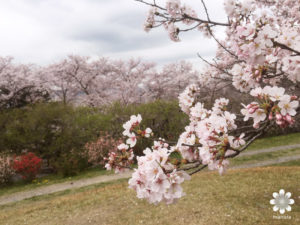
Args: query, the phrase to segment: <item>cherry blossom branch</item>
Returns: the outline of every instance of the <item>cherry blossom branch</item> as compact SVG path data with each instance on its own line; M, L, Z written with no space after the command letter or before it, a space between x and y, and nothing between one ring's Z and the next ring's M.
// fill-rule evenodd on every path
M234 76L227 71L223 69L222 69L215 65L211 63L205 59L198 53L197 52L197 56L203 61L209 65L228 75L230 76ZM232 80L228 80L223 78L214 77L214 79L218 79L227 81L231 81Z
M238 56L233 53L224 46L215 36L209 27L208 26L208 30L210 34L213 38L219 45L220 46L227 52L231 55L237 59L238 59Z
M230 155L224 157L226 158L233 158L240 154L240 153L244 151L258 138L264 134L267 130L268 129L271 127L271 124L267 125L267 123L260 132L259 132L255 135L251 137L249 141L247 141L247 143L240 149L234 149L235 153L234 153Z
M210 19L206 5L204 1L205 0L201 0L201 2L205 11L207 18L207 19L210 23Z
M197 169L193 171L188 173L190 175L192 175L199 172L208 166L209 165L203 165Z
M170 20L170 19L174 22L179 22L184 20L187 19L195 21L202 23L214 25L225 26L230 26L230 24L229 23L225 23L217 22L209 20L205 20L193 17L184 13L182 16L182 18L180 19L169 18L162 14L158 13L155 14L159 16L160 16L168 20ZM147 2L142 0L134 0L136 1L144 4L147 5L157 8L163 11L166 11L166 8L160 7L162 6L157 5L155 1L152 3Z
M154 3L150 3L142 0L135 0L135 1L143 3L143 4L158 8L162 10L166 11L166 9L156 4L155 0L152 2Z
M223 26L230 26L230 24L228 23L224 23L212 21L205 20L193 17L189 15L185 14L183 14L183 16L182 20L187 19L199 22L206 24L209 24Z
M287 46L283 44L273 40L273 44L276 46L280 47L280 48L288 50L293 52L297 54L295 55L300 55L300 52Z

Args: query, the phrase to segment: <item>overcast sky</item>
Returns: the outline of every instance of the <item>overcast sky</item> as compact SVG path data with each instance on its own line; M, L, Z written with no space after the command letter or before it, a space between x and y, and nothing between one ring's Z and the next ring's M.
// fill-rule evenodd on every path
M148 7L133 0L11 0L1 1L0 16L0 42L1 56L13 56L16 62L46 64L54 62L70 54L76 54L94 57L103 56L126 59L133 57L139 57L143 59L153 61L159 64L185 59L196 63L200 61L196 57L197 52L206 57L214 55L215 47L214 42L205 38L198 32L189 32L181 36L181 42L177 43L171 42L163 28L154 29L148 33L143 31L143 25ZM211 17L218 21L226 21L221 0L206 0ZM191 0L182 0L182 2L192 3L200 14L205 18L199 1Z

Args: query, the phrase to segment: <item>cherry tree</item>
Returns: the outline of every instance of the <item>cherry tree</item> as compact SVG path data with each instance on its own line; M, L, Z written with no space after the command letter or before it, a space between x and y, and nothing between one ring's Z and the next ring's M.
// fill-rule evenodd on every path
M112 87L111 100L110 98L110 102L118 100L122 102L121 103L125 104L134 103L140 103L145 101L148 97L149 92L145 90L145 79L152 77L156 74L155 64L151 62L144 62L140 59L131 58L131 59L127 61L121 60L111 60L114 83Z
M49 100L49 96L42 82L35 76L36 72L36 68L32 65L14 64L12 57L0 57L0 108L5 108L20 107L30 103L33 103L39 101Z
M122 172L132 168L135 156L132 149L140 138L149 138L154 141L153 146L144 150L144 156L136 156L138 168L134 170L132 177L129 181L129 187L135 190L138 198L145 198L151 203L165 202L172 203L184 195L181 184L191 176L207 167L211 170L218 170L220 174L224 173L229 165L228 159L235 157L248 148L254 140L260 137L272 127L284 128L295 124L295 117L299 111L298 97L294 94L299 93L300 29L299 25L300 19L299 0L224 0L224 6L228 19L223 22L216 21L210 16L204 0L198 1L202 6L205 18L200 18L200 12L196 12L193 8L179 0L160 1L161 5L154 1L135 0L150 7L144 27L146 31L162 26L167 32L172 41L180 41L180 33L192 30L197 30L205 36L216 41L218 49L214 60L208 61L199 55L199 57L208 64L199 79L200 84L214 85L219 81L230 82L235 89L249 95L253 100L249 103L241 103L240 112L234 113L230 111L230 101L225 98L216 98L212 107L208 108L200 101L201 87L196 84L189 85L179 96L179 104L181 108L190 118L190 123L179 137L177 143L171 143L154 135L151 129L143 126L141 115L133 115L123 126L124 143L118 147L119 151L108 155L106 168ZM225 39L221 39L215 35L217 27L225 28ZM174 153L180 154L181 158L174 157Z
M190 84L197 82L199 78L198 72L193 68L192 64L186 61L182 60L182 61L174 63L170 63L163 66L162 70L152 74L152 76L148 76L146 81L144 82L149 96L152 99L174 99L178 97L179 93L181 93L184 89L186 87Z
M101 58L96 61L92 61L87 57L71 55L57 63L55 63L40 69L40 77L46 82L54 100L59 100L65 103L72 102L76 102L79 104L89 104L98 105L104 101L107 96L106 91L109 88L113 81L109 76L111 73L111 66L107 58Z
M119 60L115 60L103 57L96 60L92 60L86 57L72 55L56 63L44 67L40 67L36 75L41 80L46 84L53 100L57 100L66 103L75 103L80 105L85 104L85 105L98 106L110 103L114 101L119 101L123 104L140 103L160 98L167 99L175 98L186 86L196 80L198 73L193 69L191 64L184 61L177 63L166 64L161 71L157 69L155 64L151 62L145 62L140 59ZM185 75L187 79L183 80L181 78Z

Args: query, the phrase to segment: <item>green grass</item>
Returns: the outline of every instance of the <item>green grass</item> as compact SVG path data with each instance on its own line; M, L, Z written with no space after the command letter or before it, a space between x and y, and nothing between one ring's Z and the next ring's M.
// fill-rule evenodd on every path
M73 225L97 224L104 225L133 225L140 224L153 225L157 224L170 225L179 225L183 224L196 225L254 225L293 225L300 224L299 186L300 174L300 167L269 167L251 169L233 170L220 177L217 172L201 173L194 175L192 180L184 183L183 188L187 195L180 199L176 204L168 205L163 204L151 205L144 200L136 199L134 190L128 189L128 184L126 180L91 186L76 190L72 190L30 199L0 207L0 224L6 225L27 224L33 225L37 224L46 225L58 224ZM295 201L291 211L284 214L292 217L288 220L278 220L273 218L279 212L273 212L272 207L269 203L273 192L277 192L282 188L292 193L292 197Z
M300 168L300 160L294 160L296 161L291 161L283 163L279 163L271 165L269 166L276 166L280 167L281 166L285 167L290 166L299 166Z
M251 144L247 150L247 151L251 150L264 149L279 146L289 145L296 144L300 144L300 132L296 133L294 133L290 134L277 136L262 138L263 139L258 139Z
M263 161L275 159L281 157L287 156L296 155L300 154L300 148L296 148L296 149L283 150L275 151L276 152L261 153L253 155L247 156L238 156L232 159L230 159L231 165L236 165L255 163Z
M34 182L27 183L23 181L20 181L16 183L6 186L0 188L0 196L11 194L17 192L29 190L36 188L53 184L65 182L70 181L74 181L85 178L89 178L104 175L112 174L112 172L111 171L107 171L103 169L97 168L92 168L87 170L83 171L79 174L71 177L64 177L61 175L57 174L53 174L39 178L33 181Z

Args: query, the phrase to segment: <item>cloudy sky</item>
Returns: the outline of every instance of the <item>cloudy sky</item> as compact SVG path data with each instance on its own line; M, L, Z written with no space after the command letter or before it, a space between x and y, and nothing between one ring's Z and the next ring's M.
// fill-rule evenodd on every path
M94 57L103 56L126 59L133 57L140 57L160 64L183 59L190 60L196 64L200 61L196 57L197 52L206 57L214 56L215 46L213 41L206 39L198 32L189 32L181 36L181 42L175 43L170 41L166 32L161 28L155 29L148 33L143 31L143 25L148 7L133 0L11 0L1 2L0 15L0 42L1 56L13 56L16 62L27 63L36 63L41 65L54 62L70 54L76 54ZM221 0L206 0L211 17L218 21L226 21ZM199 1L191 0L181 0L195 6L200 15L205 18Z

